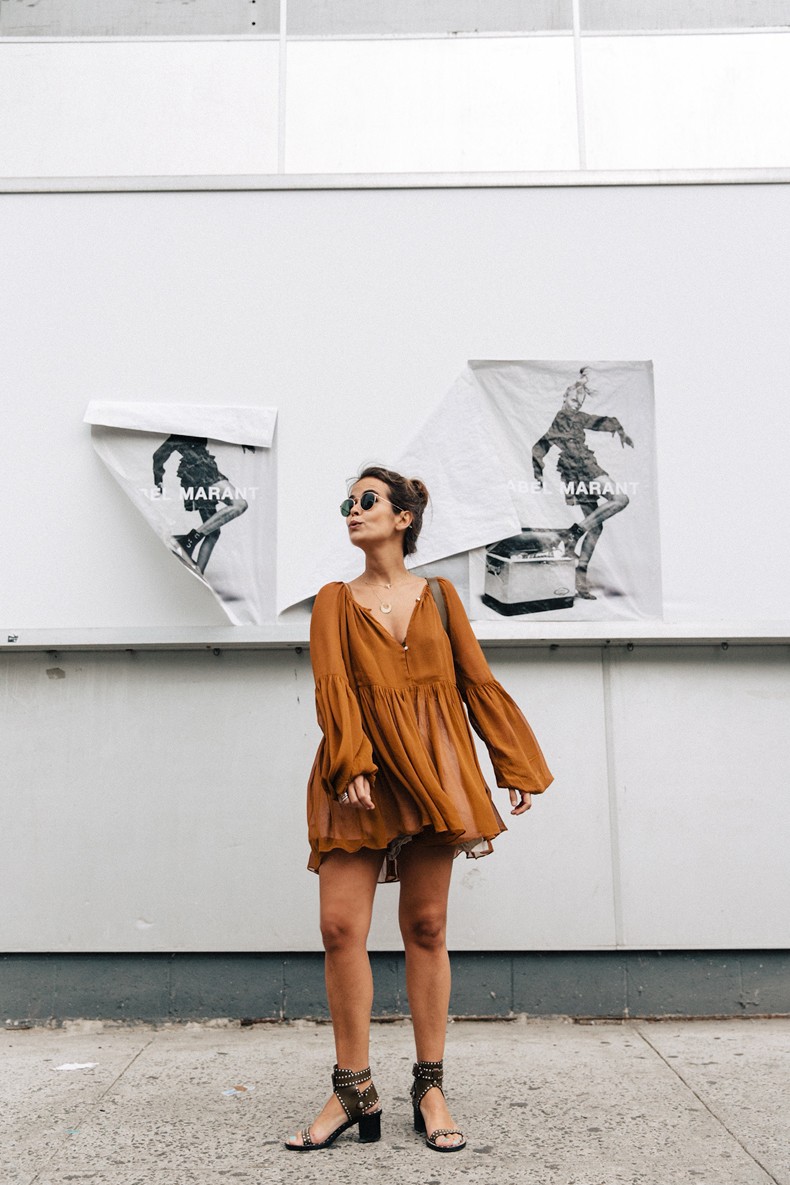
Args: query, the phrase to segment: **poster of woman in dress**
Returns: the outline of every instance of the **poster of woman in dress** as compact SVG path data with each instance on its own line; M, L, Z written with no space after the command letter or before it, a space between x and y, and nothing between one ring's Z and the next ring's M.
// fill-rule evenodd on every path
M661 617L660 559L656 492L652 366L647 362L472 362L469 367L488 407L495 448L517 510L521 530L472 553L471 596L483 604L474 616L595 620Z
M470 361L404 447L383 459L392 469L421 476L432 496L412 566L422 575L446 575L456 585L471 619L503 623L502 636L514 636L512 621L598 621L661 618L662 605L654 429L653 375L651 362L600 362L584 359L573 361ZM333 540L331 547L307 549L304 570L293 570L283 589L282 608L298 604L329 579L351 579L355 557L348 556L346 569L337 559L343 552Z
M214 594L232 624L254 625L273 620L276 614L276 459L274 445L276 408L175 404L119 403L93 401L84 416L90 424L94 449L170 553Z

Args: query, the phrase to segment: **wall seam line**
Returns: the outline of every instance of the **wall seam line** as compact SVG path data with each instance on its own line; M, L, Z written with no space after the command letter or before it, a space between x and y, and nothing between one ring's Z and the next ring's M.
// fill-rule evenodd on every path
M577 142L579 165L580 170L586 170L587 164L586 131L584 100L580 12L580 0L573 0L572 7L573 37L574 65L574 76L577 128Z
M621 949L625 943L622 894L620 845L617 791L617 779L612 698L612 690L611 651L607 649L601 653L601 662L607 783L612 889L615 935L615 949Z
M277 142L278 162L277 171L279 175L286 174L286 140L287 92L287 0L280 0L279 17L278 82L278 129Z

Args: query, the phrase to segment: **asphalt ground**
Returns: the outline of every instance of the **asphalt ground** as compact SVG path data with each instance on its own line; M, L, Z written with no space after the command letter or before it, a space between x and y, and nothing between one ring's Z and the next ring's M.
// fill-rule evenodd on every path
M449 1154L432 1153L413 1130L408 1095L414 1053L408 1021L373 1025L371 1063L383 1106L382 1140L361 1145L354 1134L344 1133L330 1150L298 1154L283 1149L283 1139L311 1118L326 1098L334 1056L330 1026L308 1022L264 1024L244 1028L232 1022L155 1027L80 1022L0 1033L0 1182L4 1185L242 1185L246 1183L346 1185L445 1185L620 1185L790 1185L790 1019L599 1022L517 1018L512 1020L454 1022L449 1025L444 1081L455 1121L469 1137L465 1151Z

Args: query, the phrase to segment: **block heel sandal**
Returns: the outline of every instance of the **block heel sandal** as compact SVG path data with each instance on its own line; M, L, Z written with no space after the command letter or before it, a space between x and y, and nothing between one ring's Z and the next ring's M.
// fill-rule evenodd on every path
M348 1120L341 1124L322 1141L317 1143L311 1139L309 1124L299 1132L303 1142L299 1144L286 1141L284 1145L286 1149L301 1152L328 1149L343 1132L355 1125L359 1126L359 1141L363 1143L377 1142L381 1135L381 1109L369 1110L378 1104L378 1094L372 1082L362 1091L358 1086L371 1078L370 1068L358 1071L340 1069L335 1065L332 1075L333 1092L343 1108Z
M427 1092L434 1087L439 1089L443 1095L443 1061L429 1062L416 1062L413 1067L414 1080L410 1092L413 1106L414 1120L414 1130L421 1134L426 1134L426 1146L432 1150L444 1153L459 1151L466 1147L467 1140L459 1129L444 1129L440 1128L428 1133L425 1120L420 1108L420 1102ZM462 1141L454 1144L443 1145L435 1142L440 1136L459 1135Z

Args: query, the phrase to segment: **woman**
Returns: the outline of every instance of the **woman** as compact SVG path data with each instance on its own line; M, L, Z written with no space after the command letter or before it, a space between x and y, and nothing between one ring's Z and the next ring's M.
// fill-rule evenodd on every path
M172 536L175 552L178 558L201 573L205 572L209 559L219 539L222 527L248 510L248 503L232 485L227 477L219 471L215 456L207 450L208 439L175 434L171 434L153 454L153 469L155 489L162 497L165 466L167 461L175 451L181 456L177 472L182 488L184 510L199 512L202 521L201 526L190 530L187 534ZM254 446L242 445L242 451L254 451Z
M323 733L308 787L309 867L319 873L321 922L327 990L337 1055L332 1094L316 1119L285 1144L298 1152L328 1147L343 1130L358 1123L362 1142L379 1139L381 1114L369 1067L369 1034L373 986L366 946L376 885L379 880L400 881L399 921L405 947L407 988L417 1053L411 1090L415 1130L425 1132L427 1146L439 1152L458 1152L467 1142L453 1123L442 1089L442 1064L450 990L450 971L445 939L447 901L453 857L461 851L476 857L491 852L491 840L505 829L482 777L462 703L488 747L500 785L510 787L511 814L521 815L552 779L527 722L491 674L454 588L446 580L436 582L438 604L427 581L408 572L403 558L414 552L428 498L424 485L378 466L364 469L342 506L351 542L365 554L365 570L349 584L331 583L320 590L313 611L310 643L319 723Z
M538 484L542 487L545 456L553 445L559 449L557 468L565 490L565 500L570 505L579 505L584 516L581 522L574 522L565 533L567 554L575 555L575 545L583 538L576 566L576 595L587 600L598 599L589 586L587 572L593 553L602 533L604 522L629 506L629 497L624 493L616 491L616 485L601 467L594 453L586 444L586 431L606 431L618 435L622 447L634 447L633 440L626 434L617 417L592 415L581 411L587 396L596 394L589 387L588 367L583 367L580 372L581 378L566 389L561 409L544 435L532 449L533 471Z

